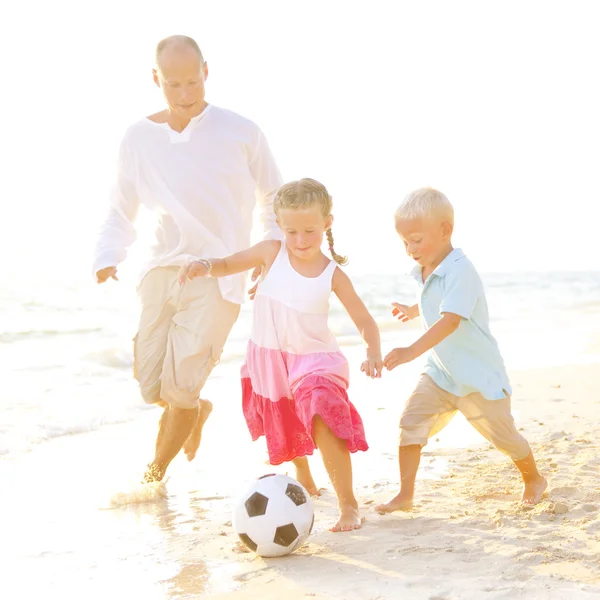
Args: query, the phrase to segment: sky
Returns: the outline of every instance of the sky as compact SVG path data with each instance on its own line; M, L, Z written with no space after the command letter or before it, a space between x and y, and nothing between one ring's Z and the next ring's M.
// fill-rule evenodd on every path
M250 117L264 130L285 180L307 176L322 180L334 198L336 251L350 256L349 271L393 272L410 268L393 227L393 212L408 191L428 184L442 190L456 207L455 245L462 247L481 271L551 271L598 269L597 231L599 219L600 106L598 12L595 1L412 2L260 1L137 1L90 3L35 1L10 4L0 25L0 48L4 57L0 108L2 116L0 195L4 217L0 224L1 265L37 270L52 262L62 274L89 272L94 238L104 214L119 141L127 125L163 107L161 94L150 78L154 47L159 38L179 32L196 38L208 62L207 101ZM140 219L140 254L149 237L148 220Z

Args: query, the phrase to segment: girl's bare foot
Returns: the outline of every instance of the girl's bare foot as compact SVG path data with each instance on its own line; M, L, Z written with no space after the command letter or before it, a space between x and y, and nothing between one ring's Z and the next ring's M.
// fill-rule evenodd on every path
M542 500L542 496L548 485L547 480L541 476L530 482L524 483L523 492L521 500L522 503L528 505L534 505L538 503Z
M385 514L397 511L411 511L413 507L413 496L402 492L401 492L389 501L389 502L375 506L375 509L379 514Z
M295 465L296 469L296 480L306 489L310 496L316 497L320 496L320 491L317 487L312 476L312 474L308 466L308 462L305 466L301 466Z
M189 436L183 446L183 449L188 461L192 461L195 457L201 441L203 427L206 421L212 412L213 406L210 401L201 399L200 402L198 418Z
M330 528L330 531L335 532L344 532L356 530L361 528L363 520L361 517L357 507L349 505L340 508L340 513L338 521Z

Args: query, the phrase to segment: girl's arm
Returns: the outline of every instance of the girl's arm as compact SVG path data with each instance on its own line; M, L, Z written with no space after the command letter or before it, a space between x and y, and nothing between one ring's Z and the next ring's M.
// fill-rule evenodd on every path
M380 377L382 368L380 336L377 324L356 292L348 276L341 269L336 268L332 280L332 289L341 302L356 326L367 347L367 360L361 365L361 369L370 377Z
M224 258L216 258L192 260L180 268L178 277L181 284L187 279L193 279L197 277L222 277L239 273L258 267L270 267L281 247L281 242L277 240L265 240L247 249Z

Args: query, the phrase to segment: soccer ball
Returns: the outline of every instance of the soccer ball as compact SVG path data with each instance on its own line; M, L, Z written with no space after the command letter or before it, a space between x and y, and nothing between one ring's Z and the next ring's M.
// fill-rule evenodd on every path
M245 546L259 555L265 557L276 557L289 554L302 545L312 530L314 522L314 510L309 494L302 485L290 477L280 474L270 474L257 479L239 499L234 508L232 522L233 528Z

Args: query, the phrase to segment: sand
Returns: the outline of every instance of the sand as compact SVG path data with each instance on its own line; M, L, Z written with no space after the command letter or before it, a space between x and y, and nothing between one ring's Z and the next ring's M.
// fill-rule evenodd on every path
M0 595L7 598L33 598L57 591L64 598L216 598L263 599L327 598L344 600L526 598L557 599L600 598L600 364L510 373L515 390L513 402L517 423L530 442L550 488L542 503L530 509L519 507L520 481L510 461L478 437L460 416L425 448L413 512L381 516L374 512L373 505L389 498L397 490L397 422L403 399L418 375L416 368L401 369L379 382L359 379L353 383L354 395L365 420L372 449L354 459L357 496L366 521L361 531L333 535L327 529L336 516L335 497L317 455L311 459L317 483L325 488L321 497L315 500L316 524L307 544L288 558L264 559L242 550L231 527L231 510L238 493L254 478L269 471L294 473L285 466L269 467L263 443L250 444L241 416L231 408L239 402L237 383L228 375L215 378L208 388L214 399L226 390L227 402L216 403L197 459L189 464L182 455L173 463L168 482L149 490L136 484L152 446L159 411L151 411L135 423L106 427L92 434L64 438L48 443L19 460L3 461L0 475L4 484L0 521L4 542L0 556L5 568Z
M425 449L423 462L446 462L447 468L439 478L431 477L420 480L414 511L384 516L376 515L370 506L389 497L395 489L395 462L381 454L370 459L389 463L389 482L368 483L362 472L359 477L360 503L367 520L363 529L355 533L333 535L320 526L308 544L293 556L277 560L266 560L247 554L235 555L241 572L233 577L239 583L235 591L205 596L211 598L320 598L385 600L395 598L460 599L499 598L596 598L600 596L600 423L600 382L596 365L513 373L515 410L520 412L519 426L530 440L542 471L549 481L549 491L542 503L530 509L519 506L520 480L511 462L491 447ZM315 502L319 524L335 518L335 497L329 492ZM235 551L235 540L229 535L209 543L224 556ZM229 527L223 522L215 533L229 533Z

